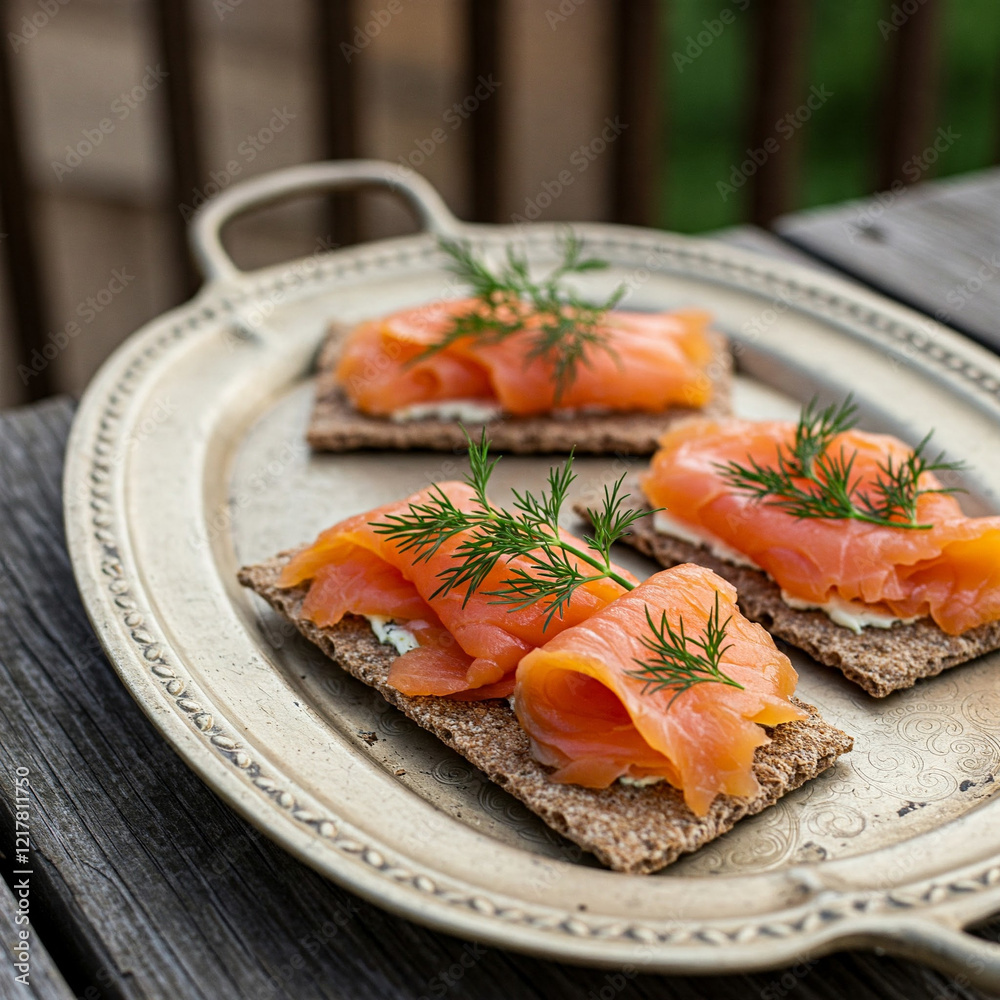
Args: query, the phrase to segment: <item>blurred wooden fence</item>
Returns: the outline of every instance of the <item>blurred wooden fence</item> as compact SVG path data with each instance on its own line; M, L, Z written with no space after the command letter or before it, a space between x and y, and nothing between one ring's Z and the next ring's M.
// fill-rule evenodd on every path
M309 159L377 156L408 163L430 177L458 213L472 219L502 222L533 210L542 218L592 218L644 225L655 223L664 159L670 168L661 125L669 111L669 43L664 29L669 0L281 0L0 0L6 42L0 48L0 253L6 278L0 303L0 406L81 387L104 355L138 324L191 294L196 285L183 234L192 207L214 191L258 172ZM894 179L893 169L933 133L941 0L886 0L886 15L895 25L886 48L879 146L870 153L885 185ZM753 56L748 77L745 132L748 149L767 148L775 121L809 97L805 71L812 0L720 0L719 15L705 22L706 39L738 15L752 18ZM343 194L327 203L276 209L234 226L235 250L251 265L404 227L400 210L380 198ZM798 168L795 138L787 154L766 158L748 179L752 221L764 225L791 206ZM571 172L572 186L558 182L574 149L582 149L589 169ZM601 157L587 153L610 126Z

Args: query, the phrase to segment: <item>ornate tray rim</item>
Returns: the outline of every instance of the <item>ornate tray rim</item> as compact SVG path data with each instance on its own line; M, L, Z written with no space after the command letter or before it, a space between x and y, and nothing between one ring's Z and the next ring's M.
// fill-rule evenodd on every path
M630 964L660 972L734 972L773 967L843 947L878 947L921 960L989 989L1000 989L1000 949L960 930L1000 908L1000 834L956 868L887 888L835 890L815 882L807 865L797 870L803 902L778 912L720 925L714 921L616 922L515 899L477 885L457 882L398 855L389 844L367 842L341 817L318 814L309 794L283 780L279 770L254 752L252 733L237 737L235 727L197 695L197 678L186 675L180 657L158 627L151 600L133 573L122 466L109 458L128 446L137 405L163 359L221 319L239 325L242 309L288 287L289 264L243 275L226 258L217 234L226 220L239 212L295 192L362 182L384 184L410 198L432 233L495 237L511 227L462 226L422 179L393 165L359 161L293 168L233 188L202 211L193 228L194 249L209 279L197 298L138 330L104 365L81 402L69 444L65 481L67 534L74 570L88 613L123 683L184 760L243 816L306 863L388 909L458 935L566 961L602 965ZM1000 422L1000 360L977 345L915 313L831 276L708 241L633 228L588 224L577 229L602 241L656 254L658 264L681 274L688 269L723 283L779 298L929 370L955 392L973 398ZM426 235L383 241L325 255L302 281L312 287L426 255L433 245ZM527 239L551 241L553 226L531 228ZM1000 815L1000 800L979 807L977 817Z

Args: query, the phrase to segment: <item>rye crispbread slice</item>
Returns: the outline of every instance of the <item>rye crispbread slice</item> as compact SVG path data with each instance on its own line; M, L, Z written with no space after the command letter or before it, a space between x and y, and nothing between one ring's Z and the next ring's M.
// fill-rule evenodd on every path
M486 423L464 425L474 439L485 425L495 450L523 454L565 453L574 447L577 454L652 454L663 431L679 419L697 415L721 417L731 415L732 359L724 336L710 330L713 354L708 370L712 386L712 398L704 408L675 407L658 414L635 412L600 414L581 414L570 417L520 417L506 416ZM453 451L468 446L462 424L457 421L432 418L400 422L364 414L352 407L333 375L343 340L351 328L334 322L319 355L315 402L307 432L307 441L314 450L341 452L364 449Z
M637 521L624 541L666 567L692 562L705 566L731 582L738 590L738 605L745 616L763 625L771 634L808 653L822 664L836 668L874 697L882 698L893 692L912 687L917 681L1000 648L1000 621L980 626L956 636L947 634L927 617L910 624L896 622L889 628L867 627L859 634L835 623L822 611L793 609L782 600L780 587L762 571L734 565L712 554L709 550L655 530L652 516ZM586 510L577 506L576 511L586 519Z
M365 618L348 615L336 627L320 628L300 616L306 588L279 589L276 584L282 568L294 552L283 553L266 563L240 569L239 582L255 591L346 671L379 691L390 703L463 756L557 831L615 870L639 874L652 873L731 829L739 819L759 812L832 765L839 755L851 750L852 738L822 720L813 706L798 703L810 713L806 720L781 725L770 730L772 742L756 751L755 773L762 789L752 801L720 795L705 818L697 818L684 803L680 793L665 783L639 788L616 784L603 791L551 782L544 767L531 757L528 739L505 699L463 703L445 698L405 696L386 684L389 669L397 654L391 647L379 643Z

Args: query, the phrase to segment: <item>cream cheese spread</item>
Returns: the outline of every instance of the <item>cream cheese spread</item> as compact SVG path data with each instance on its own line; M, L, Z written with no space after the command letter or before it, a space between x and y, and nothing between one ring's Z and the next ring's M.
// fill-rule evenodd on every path
M672 536L693 545L707 548L713 555L733 564L759 570L762 568L744 554L732 548L712 533L679 521L663 511L658 511L653 518L654 527L658 532Z
M409 405L392 412L391 419L400 423L428 419L456 420L465 423L483 423L498 419L502 416L502 408L496 403L471 399L459 399Z
M439 401L432 403L413 404L393 411L390 416L391 421L401 423L429 419L456 420L465 423L483 423L499 419L504 415L501 405L488 401L469 399ZM554 419L565 420L572 420L581 416L612 413L612 408L595 404L572 408L559 408L551 410L547 415Z
M797 598L782 591L781 596L784 602L790 607L797 610L823 610L834 623L860 634L865 627L890 628L894 623L911 624L919 620L919 616L907 618L900 618L884 612L877 611L860 602L849 601L836 596L831 597L827 602L820 604L810 602Z
M860 634L865 627L890 628L894 623L911 624L921 617L901 618L871 608L863 603L850 601L835 596L825 603L819 604L803 600L781 591L782 600L790 607L797 610L821 610L836 624ZM713 555L732 564L760 570L759 566L746 556L705 530L680 522L661 510L654 515L654 526L657 531L680 539L690 544L707 548Z
M419 643L414 635L404 626L385 616L373 615L366 616L373 630L380 643L392 645L400 655L418 647Z
M659 783L665 779L659 776L650 776L638 778L634 778L626 775L618 778L618 781L625 786L641 788L650 786Z

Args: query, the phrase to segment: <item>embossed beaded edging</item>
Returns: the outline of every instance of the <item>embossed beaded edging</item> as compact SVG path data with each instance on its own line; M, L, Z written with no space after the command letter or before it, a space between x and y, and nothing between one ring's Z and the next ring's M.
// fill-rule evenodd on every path
M358 832L336 817L319 815L304 807L294 793L264 772L247 747L232 736L172 664L179 659L155 633L155 624L145 615L125 574L113 528L116 520L111 488L116 454L128 438L121 419L124 400L132 395L153 361L208 322L234 315L240 306L262 295L292 287L293 282L281 275L258 281L232 295L220 295L211 307L203 305L133 354L104 403L92 449L89 492L93 538L114 611L144 665L176 711L253 788L286 815L329 845L387 879L450 906L460 907L498 921L571 936L645 945L733 945L810 933L852 917L920 909L1000 886L1000 865L992 865L971 877L922 883L902 890L839 894L814 902L802 916L785 920L760 919L731 925L612 922L579 914L513 907L409 868L362 841ZM769 293L816 314L860 328L870 340L908 345L934 366L947 368L979 392L1000 404L1000 383L952 351L932 343L918 329L844 297L785 278L766 269L720 259L706 251L673 244L588 236L588 242L597 248L655 255L658 270L723 280L736 288ZM364 273L367 269L430 262L436 253L432 244L389 253L383 247L368 253L353 251L345 261L332 255L293 285L300 289ZM536 247L551 245L549 237L533 233L525 242Z

